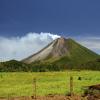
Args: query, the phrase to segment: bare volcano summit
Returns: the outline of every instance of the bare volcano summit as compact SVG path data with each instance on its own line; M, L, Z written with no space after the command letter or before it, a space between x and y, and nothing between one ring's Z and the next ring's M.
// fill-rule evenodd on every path
M63 38L59 38L55 40L48 45L44 48L35 54L34 54L23 60L23 62L27 63L31 63L35 61L44 60L51 58L52 57L53 58L57 57L55 58L63 56L66 54L68 54L68 49L66 45L65 47L65 43L67 40Z
M72 63L73 62L76 64L77 63L90 61L91 60L97 58L98 55L90 50L82 46L73 40L69 38L70 39L66 39L61 37L62 38L59 38L55 40L48 45L44 48L35 54L32 55L27 58L26 57L23 61L22 59L23 62L28 64L38 61L45 62L54 63L67 64L70 62Z

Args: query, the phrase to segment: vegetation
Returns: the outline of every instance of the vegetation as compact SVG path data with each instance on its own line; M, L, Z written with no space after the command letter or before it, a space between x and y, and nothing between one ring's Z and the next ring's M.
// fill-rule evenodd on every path
M69 93L69 82L70 76L73 76L74 80L74 93L77 94L82 94L84 89L83 88L84 86L88 86L98 84L100 83L100 72L98 71L64 71L60 72L31 72L12 72L14 73L6 72L1 72L0 75L0 97L13 96L29 96L34 94L34 84L33 79L36 78L37 94L37 95L41 95L56 94L61 94L65 95ZM80 78L81 76L81 80Z
M12 61L2 62L0 64L0 71L3 72L7 72L12 71L10 72L21 71L28 71L30 69L29 65L23 63L15 60L10 60Z
M5 62L0 63L0 72L21 72L19 71L23 72L21 71L28 72L41 72L56 71L63 71L67 69L70 70L98 70L99 72L100 68L100 59L98 59L84 63L78 65L74 62L70 62L72 61L68 59L67 61L68 61L66 64L66 60L67 59L63 58L58 62L57 61L52 63L47 62L43 63L45 62L36 62L31 64L27 64L13 60Z
M100 59L95 59L97 60L86 62L88 63L81 64L81 69L90 69L91 67L91 70L98 70L96 69L100 70ZM94 68L94 66L95 66L95 67Z

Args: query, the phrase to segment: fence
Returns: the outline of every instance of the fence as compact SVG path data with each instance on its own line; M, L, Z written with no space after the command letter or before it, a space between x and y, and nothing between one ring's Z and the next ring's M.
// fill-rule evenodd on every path
M37 96L45 94L46 95L60 95L58 94L65 95L71 95L71 97L74 93L74 84L75 86L74 82L74 79L71 75L69 78L69 75L66 79L66 77L58 77L60 76L59 74L56 76L52 74L53 75L47 75L46 78L41 78L41 76L38 77L40 78L36 77L38 78L33 78L30 86L31 90L32 90L30 94L31 94L29 97L28 93L26 96L24 95L17 95L24 100L30 100L34 99L35 100L37 99ZM7 95L7 99L9 100L13 99L11 100L15 99L13 97L13 91L12 93ZM30 93L30 90L26 90L29 88L27 88L21 84L19 85L23 87L22 89L25 88L23 91L23 94L24 94L25 91L29 91ZM12 92L14 89L16 88L12 88ZM29 82L27 82L26 87L28 83ZM22 91L20 92L21 94L22 92Z

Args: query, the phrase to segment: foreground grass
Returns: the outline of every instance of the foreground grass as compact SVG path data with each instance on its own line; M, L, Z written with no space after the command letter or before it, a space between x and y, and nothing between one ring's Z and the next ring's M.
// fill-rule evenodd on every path
M69 92L69 80L70 76L73 76L74 78L74 93L81 94L83 91L82 87L85 86L91 85L94 84L99 84L100 82L100 72L98 71L68 71L64 72L40 72L42 73L38 72L37 73L33 72L15 72L11 73L9 72L7 73L3 72L5 73L0 73L0 97L5 97L10 95L11 96L28 96L33 94L34 92L34 87L33 82L34 84L33 79L36 78L37 80L37 95L41 95L54 94L65 94ZM82 80L78 80L79 77L82 77Z

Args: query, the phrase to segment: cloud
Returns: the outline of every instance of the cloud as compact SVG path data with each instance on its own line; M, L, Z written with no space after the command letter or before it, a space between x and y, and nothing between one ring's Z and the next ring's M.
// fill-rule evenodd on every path
M95 37L91 36L93 37L83 37L75 39L79 42L79 43L88 48L94 51L95 52L100 54L100 37Z
M44 47L49 43L55 39L61 37L55 34L50 33L46 33L40 32L42 33L29 33L26 35L22 37L14 37L8 38L4 37L0 37L0 60L6 61L4 60L9 60L13 59L20 60L26 57L27 57L32 54L35 53Z
M42 33L44 32L38 33L34 33L30 32L32 33L27 33L27 35L20 37L12 37L8 38L4 37L0 37L0 60L6 61L4 60L9 60L13 59L20 60L29 56L32 54L33 54L40 50L48 44L55 39L60 37L59 35L50 33ZM73 37L75 40L84 46L100 54L100 37L96 37L92 36L93 37Z

